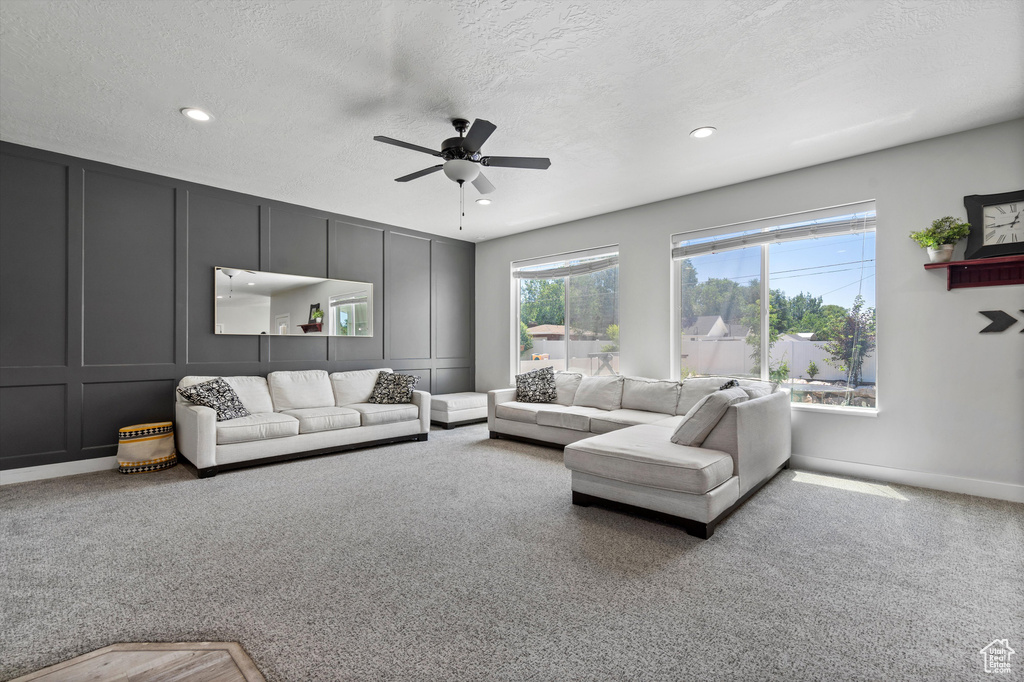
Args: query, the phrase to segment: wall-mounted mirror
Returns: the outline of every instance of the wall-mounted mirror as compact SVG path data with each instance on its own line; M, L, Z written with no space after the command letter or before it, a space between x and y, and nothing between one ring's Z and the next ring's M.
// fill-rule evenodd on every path
M232 268L215 267L215 334L265 335L348 336L368 337L373 335L372 313L373 305L371 283L300 276Z

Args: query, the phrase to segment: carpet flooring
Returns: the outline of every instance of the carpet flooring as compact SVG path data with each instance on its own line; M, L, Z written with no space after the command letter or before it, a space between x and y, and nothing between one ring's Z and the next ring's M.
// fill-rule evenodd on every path
M448 431L433 429L428 440L235 471L198 481L186 467L128 477L111 471L0 487L0 678L7 679L119 641L239 641L268 680L985 680L979 649L1003 637L1019 652L1011 678L1024 673L1024 505L785 470L703 542L671 527L594 507L573 507L560 450L488 438L485 424Z

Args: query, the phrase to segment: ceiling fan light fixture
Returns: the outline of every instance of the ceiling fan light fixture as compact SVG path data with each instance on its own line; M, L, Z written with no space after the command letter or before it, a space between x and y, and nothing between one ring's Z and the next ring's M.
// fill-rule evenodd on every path
M708 137L712 135L716 132L716 128L709 126L705 126L694 129L690 132L690 136L694 138L704 138Z
M480 172L479 166L473 162L461 159L454 159L446 162L443 167L443 171L448 178L457 182L471 182L476 179Z

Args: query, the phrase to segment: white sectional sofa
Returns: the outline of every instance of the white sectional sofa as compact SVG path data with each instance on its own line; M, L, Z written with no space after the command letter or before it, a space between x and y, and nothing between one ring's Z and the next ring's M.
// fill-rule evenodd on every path
M766 394L731 406L699 446L680 445L670 440L688 412L707 395L719 390L729 377L688 378L682 382L658 381L635 377L601 377L604 386L595 386L594 378L572 378L566 373L556 373L557 400L553 403L517 403L515 388L494 390L488 393L488 421L491 438L510 438L547 445L564 446L564 465L571 470L573 504L585 506L592 504L645 514L678 525L696 537L709 538L719 523L790 462L791 449L791 417L788 393L776 392L766 383L740 379L740 385Z
M201 478L212 476L221 471L255 464L408 440L427 440L430 427L430 393L413 390L411 404L377 404L368 402L379 373L392 371L386 368L369 370L331 373L320 370L271 372L266 379L259 376L224 377L251 415L218 422L214 409L189 403L176 392L176 432L178 452L195 466ZM178 387L186 387L215 378L202 376L185 376Z

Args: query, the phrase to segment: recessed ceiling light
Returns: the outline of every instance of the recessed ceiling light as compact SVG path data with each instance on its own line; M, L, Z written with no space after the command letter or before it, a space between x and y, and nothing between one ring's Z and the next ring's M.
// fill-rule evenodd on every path
M249 286L255 286L255 282L250 282L246 284Z
M477 203L481 205L490 205L492 202L492 200L484 198L481 198L476 200L476 204Z
M690 136L696 138L704 138L710 136L716 132L716 128L708 126L697 128L690 132Z
M207 112L197 108L187 107L180 110L182 114L196 121L208 121L212 118Z
M223 299L223 296L221 295L216 296L217 299Z

